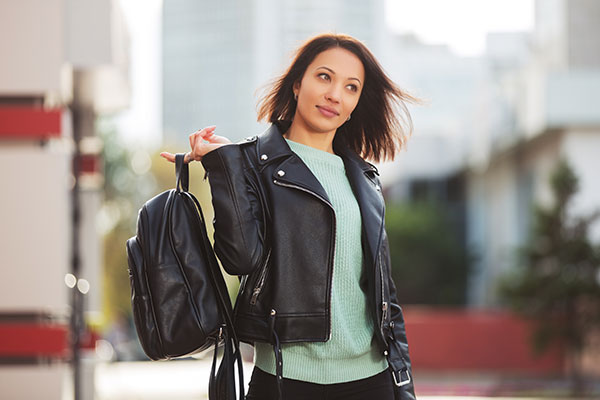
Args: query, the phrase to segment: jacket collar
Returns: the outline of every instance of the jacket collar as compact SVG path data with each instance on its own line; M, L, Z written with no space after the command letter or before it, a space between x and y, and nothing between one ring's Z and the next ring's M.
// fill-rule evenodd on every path
M258 136L258 163L262 166L279 158L293 155L293 152L283 137L283 133L288 129L291 123L290 121L277 121L270 126L265 132ZM353 163L364 172L373 172L379 176L377 168L372 164L364 160L351 149L341 140L334 140L333 144L334 152L343 158L345 163L349 161Z
M371 252L373 262L377 260L376 256L379 250L384 220L385 206L380 187L372 174L378 174L377 168L363 159L345 144L343 140L336 139L333 143L334 152L340 156L343 160L347 176L360 207L363 226ZM282 135L290 125L290 121L278 121L270 126L267 130L257 137L257 162L262 167L267 164L277 162L277 166L273 171L272 179L285 183L299 186L312 192L331 205L328 195L318 180L302 161L291 149Z

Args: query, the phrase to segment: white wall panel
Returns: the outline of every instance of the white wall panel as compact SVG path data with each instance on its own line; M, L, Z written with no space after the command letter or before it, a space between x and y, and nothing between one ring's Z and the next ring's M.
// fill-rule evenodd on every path
M45 307L54 310L62 309L68 302L64 276L69 269L70 239L70 222L69 171L70 157L60 152L53 153L38 147L24 146L0 146L0 186L2 193L0 204L0 272L0 311L38 310Z
M64 4L62 0L5 0L0 2L0 24L2 31L0 38L0 53L2 57L0 64L0 94L5 95L40 95L48 91L58 91L60 86L60 71L64 58L63 22Z
M47 365L9 366L0 366L0 395L1 399L22 400L40 399L49 400L65 400L69 398L64 393L70 383L69 377L70 371L68 364L60 364Z

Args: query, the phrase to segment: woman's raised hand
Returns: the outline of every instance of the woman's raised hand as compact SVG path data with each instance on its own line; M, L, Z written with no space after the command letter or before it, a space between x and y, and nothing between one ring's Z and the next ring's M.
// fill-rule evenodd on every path
M192 150L185 155L184 162L188 163L192 161L200 161L204 155L213 150L224 145L233 143L228 138L214 134L215 126L208 126L189 135L190 146ZM163 152L159 154L170 162L175 162L175 155L168 152Z

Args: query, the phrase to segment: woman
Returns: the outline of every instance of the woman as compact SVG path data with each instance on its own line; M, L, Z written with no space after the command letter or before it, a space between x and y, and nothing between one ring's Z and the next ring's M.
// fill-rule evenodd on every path
M402 311L397 303L394 283L391 278L389 248L384 223L384 201L376 167L363 159L392 159L407 137L394 113L394 104L399 105L411 122L404 103L419 101L402 91L388 78L370 51L358 40L342 34L323 34L310 39L299 48L292 63L284 74L275 80L259 106L258 121L267 120L272 124L264 133L235 144L214 133L215 125L190 134L191 153L186 154L186 161L201 161L209 179L214 207L215 251L227 273L242 277L234 312L238 337L255 346L255 364L246 399L415 399L409 353ZM161 153L167 160L174 161L174 154Z

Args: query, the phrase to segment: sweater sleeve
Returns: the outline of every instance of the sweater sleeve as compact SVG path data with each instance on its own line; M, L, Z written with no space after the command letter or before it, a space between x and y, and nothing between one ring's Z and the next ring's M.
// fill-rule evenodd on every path
M261 199L256 181L257 177L244 158L243 150L239 144L228 144L211 151L202 157L202 162L209 180L215 217L214 222L214 249L226 272L233 275L244 275L250 273L259 267L265 255L265 233L266 225L264 219L265 213L262 206L265 199Z

